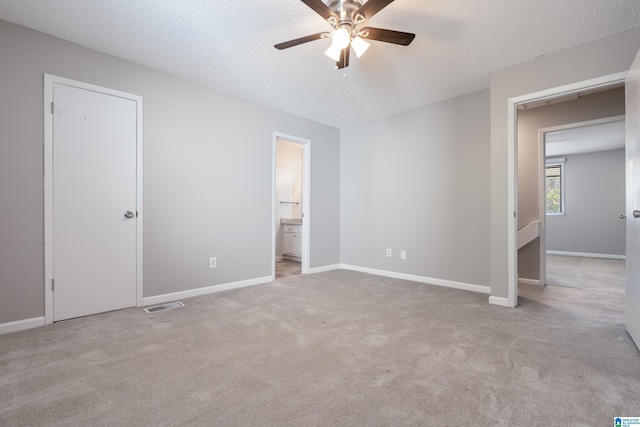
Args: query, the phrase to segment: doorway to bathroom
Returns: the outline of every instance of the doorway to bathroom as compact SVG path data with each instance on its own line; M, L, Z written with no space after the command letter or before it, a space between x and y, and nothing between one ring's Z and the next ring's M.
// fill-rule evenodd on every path
M273 279L309 273L310 224L309 206L310 196L310 141L284 134L274 133L273 190L273 263L272 273Z

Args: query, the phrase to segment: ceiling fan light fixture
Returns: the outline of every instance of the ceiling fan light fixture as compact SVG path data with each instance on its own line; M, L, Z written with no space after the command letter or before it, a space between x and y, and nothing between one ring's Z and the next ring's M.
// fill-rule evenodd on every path
M355 52L357 57L360 58L363 53L369 48L370 44L362 39L361 37L357 36L352 40L351 45L353 48Z
M333 32L332 37L332 45L339 49L344 49L349 45L350 41L350 33L344 28L339 28Z
M353 44L354 52L359 58L368 49L370 40L405 46L410 45L416 35L411 33L372 27L359 28L360 26L395 0L300 0L307 6L329 23L333 29L329 32L323 32L309 35L274 45L276 49L281 50L286 49L312 41L332 37L331 45L324 53L334 61L338 69L349 67L349 58Z
M340 56L342 49L339 48L335 46L335 43L331 43L333 44L325 51L325 55L326 55L330 58L336 62L338 62L340 58Z

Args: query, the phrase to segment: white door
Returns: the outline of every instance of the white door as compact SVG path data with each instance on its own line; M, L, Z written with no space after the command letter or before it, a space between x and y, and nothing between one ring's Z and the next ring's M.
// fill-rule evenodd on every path
M53 89L54 112L53 117L53 275L55 282L53 293L53 321L60 320L129 307L136 305L136 225L136 181L137 105L133 100L54 82Z
M626 291L625 324L628 331L638 347L640 348L640 53L639 53L627 75L626 84L626 167L627 171L626 184L627 189L626 208L627 221L626 228Z

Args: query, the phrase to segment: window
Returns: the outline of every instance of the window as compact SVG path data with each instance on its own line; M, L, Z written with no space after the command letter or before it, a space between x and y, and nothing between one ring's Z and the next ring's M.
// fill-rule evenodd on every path
M545 169L545 181L546 203L546 215L565 215L565 186L564 165L565 159L547 159Z

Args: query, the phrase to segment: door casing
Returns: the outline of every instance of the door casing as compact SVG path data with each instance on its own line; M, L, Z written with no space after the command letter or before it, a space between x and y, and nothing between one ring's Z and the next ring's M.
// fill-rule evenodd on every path
M143 224L144 218L143 203L143 104L141 96L131 94L65 78L49 74L44 74L44 250L44 266L45 324L53 323L54 303L52 286L53 272L53 145L53 119L52 108L54 84L60 84L132 100L137 105L136 136L137 143L136 152L136 204L138 212L138 223L136 239L136 306L143 306Z

